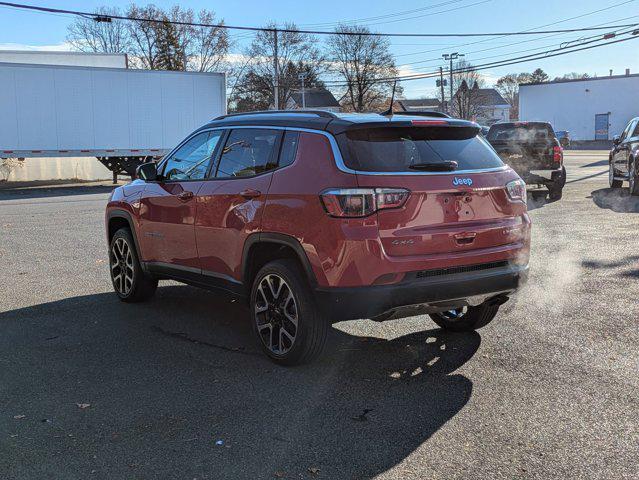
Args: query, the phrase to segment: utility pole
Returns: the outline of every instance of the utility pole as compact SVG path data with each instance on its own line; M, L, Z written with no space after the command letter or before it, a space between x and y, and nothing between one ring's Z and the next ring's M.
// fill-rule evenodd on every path
M274 34L274 106L275 110L279 110L279 72L278 49L278 32L275 28L273 32Z
M447 113L448 113L448 108L446 104L445 94L444 92L444 88L443 67L439 66L440 76L440 86L441 94L442 106L442 110Z
M304 110L306 108L305 95L305 78L307 77L307 73L300 73L297 78L301 80L302 106Z
M453 61L460 57L464 57L466 55L456 52L448 54L443 54L442 57L446 60L450 60L449 74L450 72L450 95L449 112L452 111L453 99Z

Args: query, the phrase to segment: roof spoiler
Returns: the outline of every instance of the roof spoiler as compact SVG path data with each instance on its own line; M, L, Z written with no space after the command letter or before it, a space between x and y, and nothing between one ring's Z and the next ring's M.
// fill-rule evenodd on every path
M474 122L458 119L432 119L432 125L428 125L429 120L407 119L402 119L402 121L394 121L384 120L358 123L354 123L347 125L332 124L332 133L337 134L355 130L374 128L399 128L427 126L434 127L459 129L457 128L465 128L474 130L474 134L477 135L481 129L479 125Z
M427 117L448 118L454 118L449 115L443 112L426 110L420 111L403 111L393 112L392 115L406 115L423 116Z

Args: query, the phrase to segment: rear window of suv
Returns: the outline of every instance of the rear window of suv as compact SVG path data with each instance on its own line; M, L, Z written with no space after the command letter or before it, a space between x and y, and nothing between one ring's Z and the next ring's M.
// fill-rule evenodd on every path
M416 172L410 165L453 161L457 162L457 170L470 170L500 167L503 163L493 149L481 136L477 136L477 130L473 128L455 127L380 127L376 128L362 128L350 130L338 136L338 138L346 166L355 170L381 172Z
M555 133L549 124L537 123L524 123L520 124L496 124L491 127L486 138L490 141L526 142L543 141L547 141L555 137Z

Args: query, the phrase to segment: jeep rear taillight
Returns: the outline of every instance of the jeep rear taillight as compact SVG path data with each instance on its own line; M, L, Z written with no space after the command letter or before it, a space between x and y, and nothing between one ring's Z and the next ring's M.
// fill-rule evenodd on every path
M323 192L319 195L326 211L330 216L337 217L365 217L379 210L397 208L402 207L410 195L410 191L405 189L395 188L353 188L349 189L330 189Z
M561 146L554 146L553 149L553 160L555 164L559 165L562 163L563 157L563 150Z
M506 188L508 196L512 201L520 201L526 204L527 196L526 185L524 181L520 179L509 182L506 184Z

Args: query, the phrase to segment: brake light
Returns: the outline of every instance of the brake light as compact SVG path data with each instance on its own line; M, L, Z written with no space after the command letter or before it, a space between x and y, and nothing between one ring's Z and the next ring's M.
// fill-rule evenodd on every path
M379 210L386 209L399 208L404 205L411 191L405 189L391 188L355 188L353 189L330 189L325 191L320 194L320 198L326 211L330 216L337 217L365 217Z
M563 157L563 150L561 146L554 146L553 149L553 162L559 165L562 163Z
M411 124L417 126L443 126L448 125L448 122L444 120L413 120L412 119Z
M509 198L514 201L520 201L526 204L527 198L526 185L524 181L520 179L509 182L506 184L506 188Z

